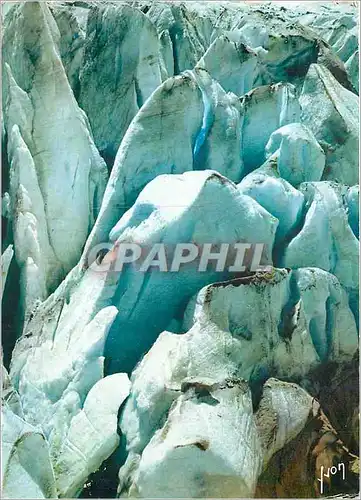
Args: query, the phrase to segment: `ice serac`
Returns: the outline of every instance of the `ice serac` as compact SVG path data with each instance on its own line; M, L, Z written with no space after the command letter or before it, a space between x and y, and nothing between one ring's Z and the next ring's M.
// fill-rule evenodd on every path
M213 23L207 13L203 13L199 5L184 4L152 3L147 11L146 15L154 24L163 40L167 40L167 53L171 50L173 62L169 67L173 69L174 73L169 73L169 76L177 75L185 70L194 68L197 62L203 55L211 43L211 38L213 31ZM207 12L207 5L205 9Z
M324 180L332 180L352 186L358 182L359 136L358 116L359 112L359 101L357 96L340 85L325 66L313 64L308 71L300 98L300 104L302 109L301 118L302 122L308 126L326 153L326 164L323 177Z
M15 389L20 392L24 418L31 424L40 428L49 444L50 454L59 493L64 496L69 491L79 491L83 486L85 474L96 470L112 451L117 442L114 411L117 401L121 402L121 392L126 390L126 385L116 387L113 392L109 390L108 380L101 383L99 391L95 385L92 395L87 398L89 391L103 376L103 351L106 335L117 313L116 307L103 308L97 315L88 309L77 312L74 308L69 309L64 297L51 296L48 301L41 305L27 325L25 333L17 343L13 354L10 373L11 379ZM86 415L91 422L94 418L98 423L87 424L92 430L92 439L87 443L81 443L81 461L78 448L72 447L70 443L77 444L80 438L78 424ZM101 387L103 391L102 401L97 411L97 400ZM87 291L91 296L94 291L88 287ZM102 421L105 428L96 426Z
M267 158L277 158L278 171L281 177L296 187L303 182L314 181L320 181L325 167L325 155L323 150L310 130L304 125L300 123L292 123L280 128L271 134L270 138L266 146L266 154Z
M2 252L1 259L1 297L2 297L4 290L6 282L7 276L12 259L14 254L13 245L9 245L3 253Z
M38 221L42 226L40 232L47 233L48 243L51 247L57 262L55 273L63 277L77 263L86 239L97 215L107 179L106 166L96 149L89 130L87 119L77 104L67 79L58 51L59 31L46 3L30 2L17 6L9 12L4 37L3 58L8 67L4 96L5 102L5 123L8 136L11 140L14 125L18 125L20 134L32 158L46 218L46 226ZM22 250L15 246L15 253Z
M344 87L350 90L354 90L342 60L332 51L330 47L314 30L300 24L297 19L292 19L292 10L287 10L285 14L280 16L278 8L273 4L265 4L256 9L251 9L244 15L239 9L232 24L231 31L239 40L248 45L258 53L260 73L258 84L265 84L276 83L280 81L291 82L298 86L301 85L309 67L313 63L324 64Z
M131 121L139 109L162 81L159 56L160 46L156 29L149 19L138 9L125 3L118 5L105 5L93 6L88 17L87 30L84 51L84 61L80 74L80 92L79 99L80 105L87 113L93 132L96 145L111 167L122 139Z
M243 106L243 119L241 129L242 153L245 173L248 173L256 168L261 166L265 159L265 148L271 134L280 127L287 124L299 121L300 108L298 102L295 92L295 87L288 83L280 83L278 84L258 87L245 94L241 99Z
M166 498L178 496L191 498L224 497L253 497L257 479L262 463L258 434L253 419L252 401L249 389L245 381L233 378L218 382L213 379L196 378L184 381L181 394L170 410L167 420L163 426L154 436L143 452L137 471L132 478L132 483L129 489L129 496Z
M315 12L299 13L298 17L298 21L303 24L309 26L323 38L331 47L333 52L345 63L345 67L351 82L356 90L359 86L359 69L358 30L358 21L356 13L352 8L347 11L347 4L345 9L341 10L335 9L330 10L324 7L320 12Z
M242 95L250 91L253 87L258 75L258 61L256 53L244 44L234 42L225 35L222 35L213 42L200 60L198 61L197 66L206 69L215 80L217 80L226 92L232 92L237 95ZM223 64L218 63L222 58Z
M284 269L276 270L272 272L205 286L190 302L184 314L183 328L187 332L182 335L163 332L132 374L132 389L121 418L120 425L127 439L128 451L140 455L157 428L161 425L173 401L177 398L184 380L204 377L219 380L235 375L248 381L255 392L270 375L289 380L302 380L310 376L316 368L329 362L345 362L351 360L357 349L357 330L346 294L335 277L319 269L300 269L291 273ZM258 315L250 315L246 312L257 306Z
M354 185L348 189L346 196L346 200L348 208L348 218L349 224L356 237L359 238L359 185Z
M271 264L271 254L277 223L275 218L249 197L239 193L234 184L216 172L207 170L199 172L187 172L181 175L165 175L159 176L147 185L138 198L135 204L120 220L110 233L110 239L115 243L115 250L121 243L134 242L141 244L144 249L151 248L154 243L165 243L167 263L173 262L175 243L195 243L201 250L204 244L226 242L230 245L239 242L246 242L250 244L264 243L263 264ZM182 309L189 298L203 286L216 280L223 279L231 274L226 266L220 273L213 264L204 272L199 272L200 251L195 260L180 268L179 272L162 272L158 269L150 269L146 272L139 270L137 263L132 264L121 273L110 272L109 281L115 289L112 300L119 309L116 325L112 329L107 339L106 354L110 361L111 371L131 371L142 354L150 348L159 334ZM233 214L232 220L229 219L229 213ZM171 269L168 263L167 270Z
M239 181L243 175L243 166L241 150L241 140L242 106L237 96L232 93L226 93L217 81L213 79L205 69L197 67L191 74L201 89L203 104L203 117L202 124L195 141L193 153L193 170L213 169L235 182Z
M262 445L263 457L263 468L266 468L272 456L280 450L288 443L294 439L304 428L309 418L314 412L313 403L315 399L297 384L284 382L274 378L269 378L263 386L262 395L255 416L256 423L260 440Z
M318 497L321 468L345 462L346 479L328 477L325 494L356 490L358 439L358 285L357 281L359 222L357 98L352 87L358 72L355 7L340 5L291 5L287 2L158 2L140 1L103 3L87 1L27 2L4 7L2 144L5 156L2 194L5 232L2 275L14 251L4 293L5 357L2 380L5 497L114 497L120 464L118 495L137 497ZM265 243L261 269L248 271L253 252L246 252L246 271L231 271L236 243ZM211 258L205 271L199 271L200 255L209 244L216 255L223 244L232 246L222 272ZM192 243L196 259L172 268L178 244ZM121 266L123 244L138 243L142 250L138 260ZM21 334L13 350L14 331Z
M30 425L14 413L5 405L2 409L2 492L4 498L15 499L21 498L28 499L57 498L54 476L52 465L50 460L48 443L40 430Z
M203 114L202 94L192 75L181 75L167 80L160 86L156 90L139 111L127 130L117 154L105 193L103 201L97 221L87 242L84 256L95 245L107 240L109 232L126 210L130 208L145 185L160 174L170 173L179 174L192 169L193 163L193 150L197 135L201 127Z
M335 464L337 473L324 476L323 489L322 495L344 493L331 498L349 498L345 491L354 491L358 488L357 466L358 458L347 449L320 406L319 401L294 384L289 384L269 378L264 387L264 393L258 409L255 414L256 421L266 458L264 469L258 480L255 498L272 498L276 497L289 498L299 497L306 498L315 498L321 496L320 484L321 473ZM267 450L277 449L277 443L285 443L272 457L267 456ZM344 466L344 476L341 474ZM289 434L282 434L285 430Z
M231 33L244 43L253 49L258 54L258 84L272 84L280 81L297 83L305 74L309 65L317 59L317 46L315 37L300 26L290 24L286 19L276 18L270 23L270 14L266 8L252 11L243 16L238 16L233 24Z
M262 171L262 167L247 175L238 185L240 192L249 196L255 200L276 218L279 222L276 235L276 244L283 243L285 239L299 224L302 218L305 200L303 194L281 177L277 177L277 172L273 175L268 175Z
M55 2L49 5L52 14L57 24L59 30L60 36L58 44L59 52L70 85L76 98L78 97L80 88L79 74L83 64L84 48L86 33L86 27L89 10L89 5L83 4L83 6L77 5L68 5Z
M26 320L37 302L45 299L62 277L62 268L54 253L53 249L49 241L46 213L33 158L20 133L18 125L14 125L9 136L9 155L11 159L10 170L10 215L12 222L12 228L16 260L20 270L20 299L22 320Z
M220 285L214 284L202 290L196 299L192 300L185 314L185 327L192 327L187 335L196 330L194 322L200 323L204 314L206 322L210 320L210 309L215 322L220 329L231 334L235 345L241 351L238 356L240 375L248 379L255 376L258 368L264 368L279 377L297 380L306 376L317 364L329 361L340 361L351 360L356 350L357 331L354 319L348 304L348 298L337 279L332 275L319 269L309 268L301 268L291 272L282 269L250 278L244 278ZM229 306L228 326L224 328L221 318L222 295L228 298ZM259 318L246 318L242 311L251 306L252 303L262 302L259 307ZM236 347L230 359L237 359ZM267 329L262 326L267 316Z
M271 133L282 125L298 120L299 105L294 93L294 87L289 84L281 84L257 88L239 99L232 93L227 93L203 68L197 68L193 71L188 71L179 76L168 79L157 89L139 111L129 127L118 151L97 221L87 242L83 257L86 257L91 247L106 240L109 232L125 211L130 208L145 185L158 175L170 173L177 174L192 170L214 169L235 182L239 182L246 173L261 165L265 158L265 147Z
M301 268L293 272L297 283L297 288L294 292L293 298L298 298L303 304L307 328L311 337L315 349L321 362L331 361L341 363L351 361L356 351L356 343L357 333L356 324L349 303L349 298L340 283L334 275L317 268ZM290 315L297 309L297 303L292 305L292 299L284 310L283 320L285 327L290 319Z
M60 497L71 498L78 496L88 476L97 470L102 462L109 457L119 444L119 436L117 432L118 422L118 412L121 405L128 395L130 384L127 375L118 373L99 380L90 390L84 402L82 410L73 418L59 455L54 465L57 477L57 489Z
M198 272L199 260L177 273L163 273L155 269L143 273L131 265L121 273L111 268L101 272L92 265L85 273L75 268L50 298L36 309L13 353L10 374L15 387L22 394L23 410L29 422L42 424L54 455L58 453L72 418L79 410L89 390L103 374L103 347L109 330L105 352L109 371L130 371L189 298L206 284L212 282L221 274L212 269L203 273ZM154 243L165 242L172 252L176 243L193 241L199 243L224 241L235 242L241 241L264 242L267 249L272 247L277 221L252 199L239 193L234 184L215 172L206 171L158 177L143 191L133 208L125 214L112 233L111 238L118 243L136 241L148 248ZM235 215L233 224L229 224L228 215L231 211ZM264 254L264 264L271 263L270 255ZM112 258L113 253L109 252L105 259ZM206 217L200 218L200 213L207 213ZM121 305L119 312L114 304Z
M290 242L285 251L283 265L293 268L308 266L317 267L335 275L350 295L350 303L355 314L357 314L356 300L358 289L357 271L358 267L358 251L359 243L349 224L346 204L344 200L347 191L347 187L331 182L324 181L320 182L302 184L299 189L304 194L306 201L304 220L299 232Z
M39 306L37 313L27 326L27 332L16 345L10 371L10 376L15 388L22 394L22 403L24 414L27 420L34 425L42 424L51 446L55 448L61 444L61 438L68 425L72 410L77 411L92 385L102 377L103 369L103 348L107 332L117 312L115 307L104 308L92 320L88 320L85 310L82 317L78 317L78 328L76 328L66 304L58 300L50 311L55 314L50 316L48 309L49 303ZM66 414L59 418L62 410ZM59 424L60 428L55 427Z

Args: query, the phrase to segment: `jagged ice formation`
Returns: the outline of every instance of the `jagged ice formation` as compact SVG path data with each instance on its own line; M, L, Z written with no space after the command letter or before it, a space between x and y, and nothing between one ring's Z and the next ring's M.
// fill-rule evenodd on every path
M358 488L358 285L359 213L358 158L359 130L357 9L352 5L264 2L256 5L240 2L85 1L21 2L3 7L3 111L2 126L3 170L2 210L3 222L2 277L3 330L2 409L3 494L5 498L146 497L160 498L253 497L320 497L320 470L342 462L347 470L345 481L330 475L324 485L327 494L351 493ZM143 273L133 262L116 271L113 267L120 245L138 243L145 249L161 244L173 249L178 245L263 244L262 269L237 271L212 265L199 272L200 255L174 272L163 272L155 265Z

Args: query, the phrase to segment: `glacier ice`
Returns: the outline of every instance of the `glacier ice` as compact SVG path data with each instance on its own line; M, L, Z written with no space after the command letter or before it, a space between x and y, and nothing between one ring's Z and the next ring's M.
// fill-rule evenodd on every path
M116 417L119 406L127 393L127 382L120 373L113 379L103 378L103 348L107 331L116 314L116 307L103 308L83 329L73 323L74 333L70 339L71 326L66 325L66 319L61 323L60 317L63 305L58 301L56 315L43 316L35 325L30 322L30 330L16 347L10 373L13 384L21 396L22 411L26 422L41 428L47 441L54 470L58 493L62 496L79 493L88 475L99 467L117 445ZM56 338L52 337L59 321L63 328ZM39 347L32 339L38 333ZM100 392L106 401L98 401ZM86 442L81 442L83 431ZM79 458L78 445L82 451ZM90 431L93 437L88 441ZM44 320L47 328L43 328ZM97 386L98 380L101 385Z
M16 259L20 270L20 297L24 318L27 318L38 300L45 300L50 290L54 288L61 278L59 265L48 237L47 222L44 205L33 158L20 133L18 125L14 125L9 139L9 154L11 158L10 175L10 215L13 221L13 233Z
M171 71L167 76L173 76L178 74L185 70L193 68L209 46L211 41L214 23L208 15L208 5L205 5L206 16L197 5L193 6L191 2L189 4L189 10L182 4L154 3L149 5L146 14L157 29L160 37L165 43L164 47L167 47L167 51L172 53L172 64L168 66ZM219 5L214 8L219 11Z
M289 273L285 270L275 270L274 275L240 279L206 286L190 302L184 316L184 329L187 333L179 335L164 331L133 373L131 394L125 406L121 421L121 428L126 435L129 450L139 454L143 450L154 430L163 419L185 380L206 377L217 381L233 376L241 377L254 384L271 375L294 380L301 380L309 375L316 366L328 359L351 359L357 348L357 332L354 318L348 304L347 296L335 277L318 269L306 268ZM258 317L246 314L249 309L256 306L264 312ZM322 351L324 345L327 351Z
M346 5L342 13L329 11L323 6L323 12L314 12L303 13L299 12L298 20L303 24L309 26L315 31L322 36L325 41L332 47L333 51L344 63L350 80L354 88L358 89L359 85L358 48L357 21L353 15L352 11L348 10Z
M327 494L356 491L358 474L358 250L359 246L358 123L358 66L357 11L351 4L267 2L169 2L84 0L75 2L29 2L3 6L3 152L3 227L2 268L4 359L2 368L3 492L7 498L121 497L317 497L321 467L345 461L346 481L326 480ZM218 271L213 260L205 271L198 271L199 257L170 273L172 256L178 243L198 246L245 243L266 245L261 262L267 268L242 272ZM136 243L145 252L165 244L167 273L153 263L145 273L135 261L117 270L117 256L123 245Z
M181 173L192 168L194 142L202 120L203 108L201 92L193 78L189 75L182 75L167 80L161 85L156 90L141 109L130 125L119 148L104 196L99 215L86 246L86 249L106 240L109 232L125 211L130 208L145 185L158 175L168 173ZM175 131L171 138L172 145L162 139L167 136L169 130Z
M120 220L110 233L110 238L116 246L123 242L138 242L145 246L161 242L171 246L177 243L192 242L198 245L223 241L234 243L246 241L251 244L260 242L266 244L262 262L268 265L271 261L271 250L277 225L276 219L249 197L241 194L233 183L214 171L205 170L201 172L187 172L181 175L161 175L149 183L139 196L135 204ZM168 324L195 292L214 279L227 277L227 271L219 273L212 268L203 273L198 273L198 263L195 261L181 268L179 273L165 273L155 270L150 270L145 273L139 272L136 267L129 267L119 276L110 275L109 282L113 288L113 301L119 309L115 327L110 331L107 341L105 354L110 363L109 368L111 372L121 366L127 371L132 370L140 356L149 349L159 333L166 328ZM228 213L234 213L233 221L229 220ZM204 211L206 215L199 219L199 214Z
M320 495L320 481L322 469L326 471L330 463L341 464L340 469L345 468L345 478L342 482L344 491L351 487L347 483L357 476L354 471L358 459L341 442L338 434L317 401L295 384L289 384L271 378L265 385L265 390L258 409L255 414L257 425L264 440L264 449L272 449L279 438L286 444L270 458L258 480L256 494L257 498L276 497L292 497L296 491L301 491L305 496ZM324 493L337 490L338 478L330 474L330 478L324 477ZM292 439L287 443L287 438ZM276 476L278 481L273 481Z
M283 265L290 267L313 266L333 273L347 290L356 290L358 286L357 270L358 266L358 249L359 243L348 222L347 206L345 206L344 195L345 187L339 184L326 182L305 183L300 186L300 190L306 198L306 211L301 229L298 233L289 243L285 250Z
M2 393L1 397L2 399L2 404L7 407L10 411L21 418L24 417L21 404L20 397L18 393L14 388L11 383L11 381L8 372L2 363L1 369Z
M304 194L297 190L283 178L269 175L260 171L260 168L249 174L237 185L240 192L249 196L255 200L276 218L279 222L276 235L276 242L279 244L299 225L302 218L305 202Z
M359 134L358 125L359 101L357 96L340 85L325 66L312 64L310 67L303 86L300 103L302 109L301 118L302 122L308 126L325 151L326 155L326 164L323 179L328 180L334 180L341 183L352 185L358 183L358 160L359 156L358 149ZM317 109L312 105L317 102Z
M242 97L242 102L244 106L242 125L242 151L245 173L247 173L262 165L265 159L265 148L272 132L285 125L298 121L300 114L300 107L295 92L295 87L290 84L279 83L275 85L257 87Z
M23 395L22 404L27 420L33 424L41 424L50 443L52 455L56 456L92 385L103 376L103 356L106 356L106 372L131 371L137 360L150 346L188 298L203 286L215 279L215 271L211 270L203 275L191 267L174 276L154 272L140 273L130 267L124 275L111 271L97 274L91 267L80 278L75 273L40 307L27 325L26 332L16 345L11 366L11 376L15 386ZM133 208L125 214L110 236L115 241L119 232L135 240L147 242L164 241L175 243L186 237L202 243L212 237L214 241L224 238L235 241L246 239L252 241L263 240L271 249L277 224L273 217L249 197L239 194L234 184L212 171L186 173L181 176L158 176L142 193ZM233 226L213 216L218 210L214 203L215 197L220 205L239 214ZM208 218L195 225L191 220L208 205ZM159 191L169 193L169 198L159 198ZM177 199L179 203L170 210L169 204ZM152 302L157 306L152 313L148 306ZM168 282L165 288L159 285L166 278ZM121 305L119 310L113 304ZM255 234L254 225L258 228Z
M346 199L348 208L348 221L351 228L357 238L359 238L359 185L354 185L348 189L348 191L346 195Z
M96 471L101 463L115 450L119 443L119 437L117 433L117 417L119 408L128 395L130 386L128 378L125 374L119 373L98 380L90 390L85 399L82 410L76 414L71 421L69 429L60 451L54 463L55 472L57 479L57 487L59 496L67 498L78 495L90 473Z
M304 428L311 414L315 412L313 399L306 391L296 384L284 382L274 378L269 378L264 385L261 399L255 415L255 420L259 433L263 454L263 469L267 466L271 458L289 442L293 440Z
M177 496L206 498L211 496L246 497L253 496L257 479L262 463L259 441L255 424L253 420L252 405L249 389L244 381L233 379L227 379L214 384L214 379L195 378L184 381L180 395L170 410L167 420L162 428L155 434L143 453L129 489L129 496L165 498ZM238 439L233 439L235 431Z
M84 46L84 63L81 68L79 77L80 83L79 103L88 116L94 136L95 143L102 154L112 163L116 155L120 143L131 121L140 108L150 95L161 83L161 73L159 57L159 42L157 32L153 24L140 10L124 3L118 6L114 5L100 5L92 9L88 16L86 36Z
M266 146L266 156L269 157L277 158L277 163L278 171L281 177L296 187L303 182L316 181L321 181L325 165L325 155L323 150L310 130L304 125L300 123L292 123L284 126L272 133Z
M22 498L37 499L57 497L56 492L54 474L49 454L48 444L42 432L30 425L5 406L2 410L2 491L5 498L11 498L15 499Z
M49 5L52 14L56 22L59 32L58 47L60 56L70 85L76 98L78 96L80 88L79 76L84 56L84 47L86 36L86 26L89 9L83 7L74 5L72 6L59 4L55 2Z
M34 296L42 300L52 291L64 276L77 263L90 228L97 214L107 179L106 167L95 146L88 127L88 120L77 104L66 76L58 51L59 30L46 4L34 2L16 6L8 13L10 17L4 40L4 61L7 65L7 78L3 96L6 112L6 127L9 143L10 161L14 161L14 170L23 169L26 176L28 168L33 172L26 181L27 198L36 197L36 207L25 209L40 234L38 241L36 232L20 235L15 250L15 256L21 251L24 258L19 261L20 267L28 260L26 274ZM29 249L29 238L33 240L32 246L43 245L46 238L42 265ZM22 155L29 166L19 165L18 155ZM31 210L38 211L41 219L37 221L36 214ZM14 126L18 126L18 132L13 132ZM16 192L24 190L20 185ZM11 204L17 205L14 198ZM45 221L42 215L45 210Z
M197 66L206 69L209 74L221 85L226 92L232 92L238 95L242 95L250 91L253 87L258 75L258 62L256 53L251 50L248 46L241 43L236 43L231 40L225 35L215 39L207 50L202 58L198 61ZM218 64L220 58L224 59L222 65Z
M2 284L1 297L3 294L4 290L7 276L10 265L14 254L13 245L9 245L6 249L1 256L1 262L2 280Z

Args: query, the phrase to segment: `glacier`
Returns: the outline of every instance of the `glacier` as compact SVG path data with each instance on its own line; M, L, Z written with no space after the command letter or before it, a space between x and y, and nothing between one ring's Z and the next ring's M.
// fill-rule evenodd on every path
M359 228L359 124L358 11L354 3L326 2L200 2L59 0L9 3L2 6L3 38L2 67L2 421L2 485L4 498L285 498L320 497L320 472L342 462L346 473L326 476L323 486L325 495L355 495L359 478L358 304ZM180 245L213 250L209 265L200 271L200 255L188 259L176 270L162 270L157 252L145 273L135 261L116 268L122 245L137 245L145 251L163 246L173 254ZM237 271L216 265L221 245L263 245L259 268Z

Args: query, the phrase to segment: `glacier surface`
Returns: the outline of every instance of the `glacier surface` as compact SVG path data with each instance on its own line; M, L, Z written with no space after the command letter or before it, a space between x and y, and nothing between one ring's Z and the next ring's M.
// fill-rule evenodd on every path
M359 187L358 11L353 3L227 2L100 1L7 3L3 8L2 127L3 168L2 201L3 228L2 269L3 338L2 390L2 481L4 498L76 498L103 497L181 498L320 497L320 471L334 463L345 463L346 480L328 476L324 486L328 495L354 493L358 487L358 315ZM214 260L200 272L200 253L175 270L165 256L166 273L159 265L162 254L155 252L149 268L142 272L136 260L116 269L121 245L138 245L144 250L164 247L174 255L178 244L198 247L246 244L253 248L262 243L261 269L238 271L218 268Z

